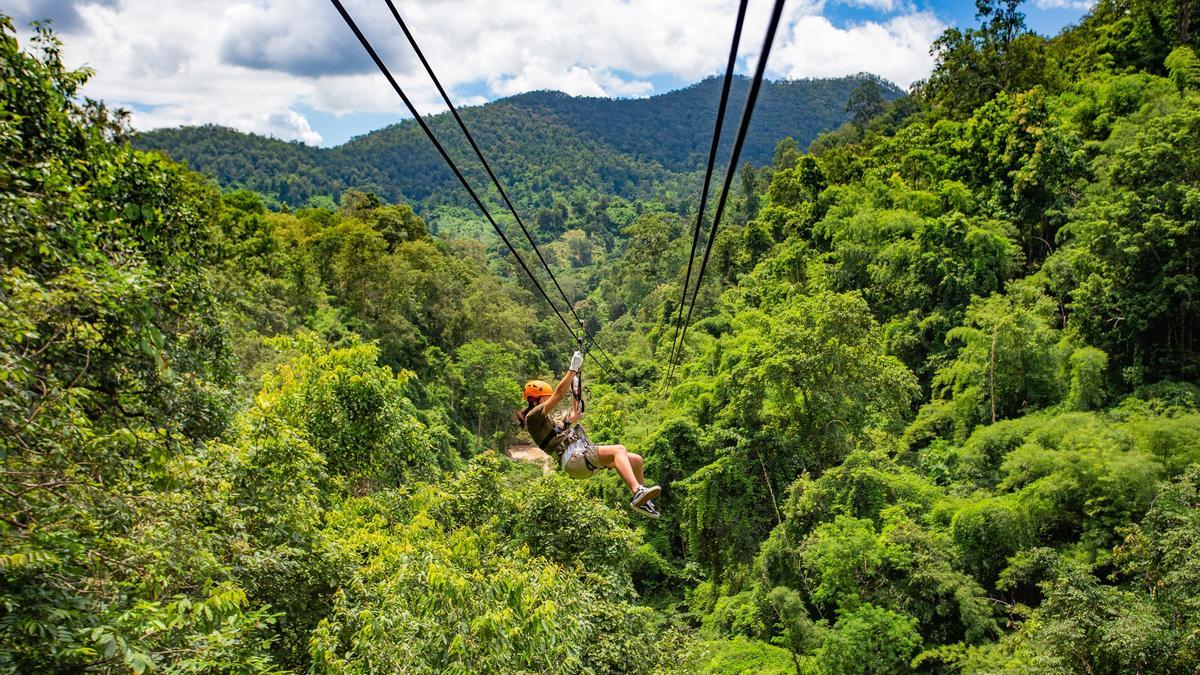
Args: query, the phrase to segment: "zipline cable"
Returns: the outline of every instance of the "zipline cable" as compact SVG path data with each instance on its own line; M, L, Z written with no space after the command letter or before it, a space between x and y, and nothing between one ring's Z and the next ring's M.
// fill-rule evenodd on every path
M730 190L732 181L748 130L757 97L760 90L773 40L780 20L785 0L775 0L771 17L753 79L750 86L724 180L723 185L714 214L692 297L680 337L680 353L698 296L703 277Z
M669 360L668 383L671 377L676 351L676 347L683 321L683 308L686 301L696 251L702 226L703 216L709 192L710 184L723 126L729 95L737 60L737 53L747 8L748 0L741 0L737 16L718 107L693 234L683 288L679 304Z
M447 93L392 0L384 0L389 9L465 137L523 233L580 328L594 347L598 349L610 366L616 368L608 354L587 329L583 321L576 312L572 303L561 286L529 231L465 123Z
M565 319L497 223L458 167L438 140L375 50L345 8L340 0L331 0L332 3L392 87L400 97L416 121L501 239L511 252L537 289L550 306L575 341L579 339L567 320ZM593 356L593 360L607 373L611 375L604 363Z

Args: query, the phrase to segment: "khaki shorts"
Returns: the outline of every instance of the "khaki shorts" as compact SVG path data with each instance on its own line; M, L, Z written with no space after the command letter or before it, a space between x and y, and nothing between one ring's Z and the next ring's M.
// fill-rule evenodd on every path
M577 439L571 443L563 453L561 459L561 467L572 479L583 479L592 476L596 470L600 468L598 448L584 439ZM589 462L595 468L589 468Z

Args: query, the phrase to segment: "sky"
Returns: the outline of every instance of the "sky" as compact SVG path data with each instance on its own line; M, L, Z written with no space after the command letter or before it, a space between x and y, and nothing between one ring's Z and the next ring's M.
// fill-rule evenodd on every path
M131 110L133 126L141 130L210 123L319 146L331 146L405 118L402 105L328 0L9 0L0 11L14 16L22 39L29 38L28 22L49 17L64 43L64 58L71 67L87 66L97 71L82 93ZM736 13L737 0L393 0L457 107L472 105L531 90L550 89L587 96L642 97L663 93L723 72ZM927 76L933 64L928 47L945 28L974 26L975 2L943 0L789 0L767 67L769 78L834 77L862 72L872 72L904 87ZM382 0L342 0L423 115L445 109ZM1030 28L1051 35L1082 17L1093 0L1032 0L1023 6ZM750 0L739 53L738 72L749 73L755 67L772 2Z

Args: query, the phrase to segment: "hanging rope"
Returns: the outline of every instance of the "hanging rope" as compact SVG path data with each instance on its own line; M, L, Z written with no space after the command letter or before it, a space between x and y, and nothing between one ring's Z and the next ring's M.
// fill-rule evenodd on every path
M697 248L712 175L721 135L731 86L737 61L737 53L747 7L749 0L741 0L736 21L718 106L694 229L682 293L680 298L669 360L668 382L670 381L676 354L677 343L683 322L683 309L686 302L695 254Z
M732 181L747 134L758 94L762 83L770 51L781 16L785 0L776 0L773 9L760 55L748 93L721 191L711 225L693 293L686 317L682 326L679 343L680 347L677 357L682 355L682 348L695 306L703 277L729 193ZM669 371L673 373L674 362Z
M424 120L373 47L347 11L340 0L330 0L378 68L401 99L410 113L482 213L505 245L513 255L574 340L580 339L545 291L525 262L494 219L485 205L466 179L464 175ZM616 378L603 362L598 360L593 355L593 360L609 375Z
M610 365L615 369L615 365L607 353L587 329L583 321L576 312L573 304L562 288L535 241L470 131L467 127L404 20L392 0L385 0L386 4L443 100L501 197L559 293L574 319L578 322L579 328Z

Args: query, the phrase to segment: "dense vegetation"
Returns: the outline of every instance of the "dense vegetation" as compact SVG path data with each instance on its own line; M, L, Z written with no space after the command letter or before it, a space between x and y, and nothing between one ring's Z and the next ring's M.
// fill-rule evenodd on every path
M627 198L659 198L676 205L693 202L698 180L688 174L704 169L721 81L712 77L688 88L646 99L618 100L569 96L555 92L532 92L465 109L461 113L515 200L527 208L549 208L580 193L600 193ZM393 202L405 200L427 215L443 204L471 205L469 198L415 123L410 120L360 137L336 148L320 149L211 126L160 130L142 134L134 141L138 148L159 150L215 178L224 188L247 187L293 207L320 204L320 198L352 188L368 191ZM846 98L867 76L830 79L773 82L764 87L743 157L760 164L769 161L777 140L792 135L803 145L847 120ZM433 129L478 184L487 184L487 177L448 112L429 118ZM749 81L739 77L733 88L733 101L742 100ZM880 97L894 98L901 93L888 83L879 84ZM730 121L723 146L727 155L737 120Z
M130 145L122 117L76 95L88 73L65 70L49 33L23 52L7 19L0 22L0 460L0 668L8 671L351 672L1193 672L1200 664L1200 306L1200 64L1195 9L1189 0L1102 0L1080 24L1049 40L1025 31L1017 3L980 1L980 26L943 34L931 78L891 104L867 82L840 106L853 120L806 148L784 139L766 164L744 168L729 221L722 225L677 382L664 379L690 236L689 203L559 191L533 216L550 263L629 381L614 383L591 371L590 436L641 451L664 491L661 521L633 521L615 475L578 483L494 453L516 438L511 419L522 379L561 370L572 345L505 255L476 237L478 215L444 206L448 232L433 234L412 207L349 189L306 209L271 211L272 200L246 190L222 191L202 176Z

